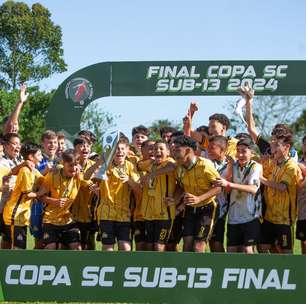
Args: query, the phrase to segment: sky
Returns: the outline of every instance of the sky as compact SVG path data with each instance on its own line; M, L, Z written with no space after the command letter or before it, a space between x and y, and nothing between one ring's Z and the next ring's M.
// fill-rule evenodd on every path
M63 35L64 58L68 67L67 72L55 75L41 82L40 87L45 90L55 89L70 75L80 69L92 64L105 61L206 60L306 60L306 0L247 1L233 0L208 1L204 0L172 1L159 0L149 1L89 0L85 1L75 0L45 0L39 2L50 10L54 23L61 26ZM117 116L117 128L129 135L133 126L141 124L148 125L156 119L168 119L175 122L180 122L192 100L199 102L199 111L194 118L194 126L207 124L209 115L219 112L230 115L228 107L229 101L238 99L238 97L184 97L109 97L95 101L104 110ZM23 1L30 5L39 1Z

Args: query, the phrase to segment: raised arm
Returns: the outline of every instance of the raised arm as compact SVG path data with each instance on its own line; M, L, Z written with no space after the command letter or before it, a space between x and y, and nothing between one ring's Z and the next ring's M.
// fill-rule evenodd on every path
M10 115L7 121L4 126L4 130L3 131L4 135L8 133L18 133L19 131L19 118L22 108L26 101L28 97L29 93L26 93L26 85L21 85L20 90L19 100L16 105L13 111Z
M242 95L244 95L244 96L246 100L246 120L248 128L248 131L250 135L254 142L257 142L257 139L259 134L257 130L256 131L255 121L253 115L253 101L254 93L255 93L253 89L247 86L243 87L242 86L239 90Z

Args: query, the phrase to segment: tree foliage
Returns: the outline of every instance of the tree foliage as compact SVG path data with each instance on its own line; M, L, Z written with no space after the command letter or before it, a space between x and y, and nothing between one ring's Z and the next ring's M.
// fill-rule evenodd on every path
M302 139L306 134L306 109L304 109L301 114L296 120L297 121L293 122L291 126L294 131L297 138L300 144Z
M85 110L81 118L81 129L91 130L97 137L97 142L94 147L95 151L101 153L102 139L103 135L109 130L115 127L116 125L115 121L118 117L109 112L105 112L102 108L98 107L96 103L91 103Z
M151 135L149 136L153 139L160 139L160 129L164 127L171 127L180 130L182 129L182 124L178 123L176 123L167 119L159 119L161 120L156 120L152 122L152 124L148 127L150 131Z
M266 137L269 137L274 126L278 123L283 123L291 125L295 121L303 111L306 111L306 102L305 97L285 96L258 96L254 98L253 107L253 111L256 127L258 131ZM246 132L246 127L239 117L233 115L230 117L232 130L236 133L241 132ZM235 102L231 102L229 107L232 112L235 106Z
M66 71L66 65L63 59L62 38L61 28L50 20L51 15L47 8L38 3L33 4L31 8L26 4L22 2L6 1L0 7L0 81L7 89L15 89L19 83L31 81L34 82L48 77L54 73Z

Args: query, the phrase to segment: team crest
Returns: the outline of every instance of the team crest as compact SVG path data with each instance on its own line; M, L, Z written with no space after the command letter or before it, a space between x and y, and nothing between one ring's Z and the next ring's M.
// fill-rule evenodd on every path
M103 232L102 235L102 239L108 238L108 234L105 232Z
M24 239L22 234L18 234L16 238L18 241L22 241Z
M48 233L44 233L43 235L43 239L48 239L49 238L49 234Z
M85 100L91 100L93 93L93 89L92 85L87 79L78 77L80 78L75 78L68 82L66 86L65 93L66 99L70 99L75 103L79 104L80 106L84 105Z

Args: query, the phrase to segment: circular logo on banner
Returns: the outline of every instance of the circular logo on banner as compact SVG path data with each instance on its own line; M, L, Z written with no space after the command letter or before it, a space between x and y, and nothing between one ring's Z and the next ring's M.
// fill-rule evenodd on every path
M92 85L87 79L83 78L75 78L73 79L67 83L66 87L65 92L66 99L71 99L72 101L81 105L84 105L84 101L87 99L91 100L93 93L93 89Z

